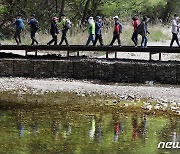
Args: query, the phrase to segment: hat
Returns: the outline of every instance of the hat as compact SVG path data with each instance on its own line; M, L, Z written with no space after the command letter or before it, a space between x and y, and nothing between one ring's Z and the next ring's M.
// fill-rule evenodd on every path
M113 19L119 19L119 17L118 16L114 16Z
M31 14L32 17L35 17L35 14Z
M90 17L88 18L92 20L93 18L94 17Z
M100 16L96 16L97 19L101 19L101 17Z
M61 13L61 16L66 16L65 13Z
M23 16L19 13L16 15L20 17Z
M52 20L55 21L59 20L59 18L55 17L53 17Z
M143 16L143 21L149 22L148 21L151 19L146 16Z

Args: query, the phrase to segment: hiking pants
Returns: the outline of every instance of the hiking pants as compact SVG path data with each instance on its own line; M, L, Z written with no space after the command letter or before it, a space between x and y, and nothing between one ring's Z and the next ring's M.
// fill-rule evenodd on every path
M89 43L92 41L93 44L95 40L94 39L94 34L90 34L87 41L86 46L89 46Z
M31 45L35 45L34 44L35 41L37 45L38 43L39 42L35 39L35 35L37 31L35 30L31 30L31 37L32 41Z
M103 43L102 34L96 34L95 36L95 40L93 44L93 46L96 46L97 41L99 40L100 45L103 46L104 44Z
M134 43L136 47L138 44L138 35L137 31L134 31L133 35L132 36L132 40Z
M60 42L59 45L63 45L62 44L65 40L66 45L69 46L69 44L67 38L67 31L69 30L62 30L62 37Z
M118 45L121 46L120 36L121 35L118 34L114 35L112 40L110 44L111 47L117 39L118 41Z
M52 44L54 41L54 45L57 45L57 35L52 34L52 39L49 43L48 41L48 45Z
M21 44L21 34L22 30L16 29L16 31L14 35L15 40L17 44L17 45Z
M141 47L145 47L146 49L148 40L147 36L142 36Z
M171 33L174 35L172 35L172 39L170 45L171 48L175 40L177 44L180 48L180 46L178 36L179 35L175 33Z

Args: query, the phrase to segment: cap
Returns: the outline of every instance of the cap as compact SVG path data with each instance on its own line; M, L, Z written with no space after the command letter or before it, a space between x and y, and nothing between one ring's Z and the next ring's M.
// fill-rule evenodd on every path
M59 20L59 18L55 17L53 17L52 20L55 21Z
M96 16L97 19L101 19L101 17L100 16Z
M118 16L114 16L113 19L119 19L119 17Z
M66 16L65 13L61 13L61 16Z
M93 19L93 17L89 17L89 19Z
M16 15L20 17L23 16L19 13Z
M35 17L35 14L31 14L32 17Z

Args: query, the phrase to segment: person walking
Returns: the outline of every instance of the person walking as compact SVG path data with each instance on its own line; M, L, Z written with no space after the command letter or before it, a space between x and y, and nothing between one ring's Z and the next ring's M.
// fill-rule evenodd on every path
M61 21L58 25L62 31L62 37L60 42L59 45L63 45L62 44L65 40L66 46L70 46L69 45L67 37L67 33L70 27L71 22L69 21L71 20L67 19L65 14L63 14L65 13L61 14L61 18L62 20Z
M34 41L38 46L38 42L35 38L35 35L38 29L38 22L36 18L35 19L35 14L33 14L32 13L31 18L28 22L29 27L30 25L31 33L31 37L32 41L31 45L34 45Z
M140 25L137 27L137 31L139 35L140 34L142 36L141 47L143 48L147 48L147 44L148 40L147 34L150 34L147 27L147 23L149 20L150 19L146 16L143 16L143 18Z
M135 46L136 48L138 44L138 35L137 28L139 25L140 24L138 19L137 16L135 16L131 19L133 20L132 26L133 24L134 31L132 36L132 40Z
M117 39L118 41L118 45L121 47L120 33L122 33L122 25L119 21L119 17L118 16L114 16L116 17L113 17L115 23L113 33L113 38L109 46L113 46L114 43Z
M93 17L89 17L88 21L89 25L88 30L89 28L89 36L87 41L86 46L89 46L89 43L92 41L93 44L95 40L94 41L95 29L95 23Z
M17 45L21 45L21 33L24 28L24 24L22 18L21 19L21 14L18 14L17 17L16 21L11 25L11 27L15 25L16 26L16 30L14 36L15 40L17 44Z
M101 21L101 17L99 16L96 17L95 28L95 40L93 44L93 46L96 46L97 41L99 40L100 45L103 46L104 44L103 45L102 33L101 29L103 26L103 22Z
M177 14L176 15L175 13L174 18L172 22L172 39L170 45L170 47L171 49L175 40L177 44L180 48L180 45L178 37L179 30L180 26L178 26L178 20L179 18Z
M57 23L59 19L60 18L54 17L53 16L50 30L50 34L52 35L52 40L47 43L47 45L51 45L54 41L54 45L57 45L57 35L59 34L59 30L57 26Z

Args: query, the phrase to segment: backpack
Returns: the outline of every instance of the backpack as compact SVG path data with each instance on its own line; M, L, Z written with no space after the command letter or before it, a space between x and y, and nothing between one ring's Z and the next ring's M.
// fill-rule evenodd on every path
M68 19L66 19L65 25L65 29L67 29L67 30L71 28L71 21Z
M137 32L138 34L142 34L143 32L143 26L142 21L137 27Z

